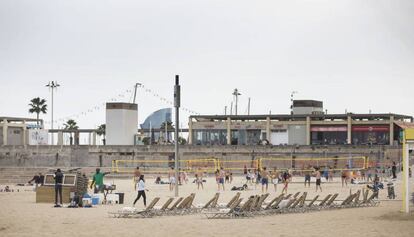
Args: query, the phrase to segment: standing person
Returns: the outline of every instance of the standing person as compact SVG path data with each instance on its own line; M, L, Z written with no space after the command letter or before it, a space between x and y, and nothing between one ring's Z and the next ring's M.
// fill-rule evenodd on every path
M304 181L305 188L307 183L308 183L308 187L310 187L311 174L310 167L308 167L308 168L305 172L305 183Z
M98 168L97 167L96 172L93 176L92 184L91 182L90 188L94 187L94 193L99 193L104 191L104 176L108 174L110 174L110 172L106 172L102 173L100 172L100 168Z
M170 171L168 172L169 186L169 191L173 191L175 187L176 184L175 173L174 167L171 167Z
M373 181L372 180L372 169L370 168L368 168L367 173L367 182Z
M203 188L203 173L200 167L199 167L195 175L196 175L196 180L197 188L199 191L201 185L202 190Z
M363 169L362 171L361 169L361 180L364 181L366 180L366 173L364 172L367 172Z
M323 174L326 180L327 182L329 178L329 173L328 168L329 167L325 166Z
M63 174L59 168L58 168L54 175L55 185L55 206L53 207L61 207L62 205L62 192L63 176L64 178ZM59 199L59 203L58 201Z
M225 191L224 180L225 176L225 172L223 167L220 168L218 179L219 177L218 187L218 191L220 191L220 185L222 186L222 190Z
M141 175L137 184L137 188L136 189L138 190L138 194L133 204L134 207L136 203L140 198L141 196L143 197L143 201L145 208L146 206L146 201L145 184L144 175Z
M251 180L252 176L251 178L252 175L250 170L249 168L246 174L246 184L249 183L251 184L252 181Z
M262 180L261 178L262 189L262 193L264 193L264 190L268 191L268 186L269 176L269 172L268 172L266 167L263 167L263 170L261 172L261 176Z
M230 177L230 185L233 181L233 175L231 171L229 175Z
M230 183L230 175L229 171L225 171L225 183Z
M329 181L332 182L333 182L334 171L333 171L331 167L329 167L328 173L329 171L328 177L329 175Z
M134 190L136 190L138 182L139 182L140 177L142 173L141 174L140 168L141 167L137 166L134 172L134 178L133 176L134 184Z
M396 179L397 177L396 173L397 171L396 163L394 162L393 161L392 169L392 173L393 179Z
M316 193L318 190L318 186L319 188L322 193L321 182L321 174L319 170L319 167L318 167L316 168L315 169L316 186Z
M282 178L284 183L284 187L282 191L282 193L286 193L287 195L288 190L289 178L289 174L287 170L283 173L283 174Z
M275 166L272 174L272 184L273 182L275 192L277 192L277 186L279 179L279 174L277 170L277 166L276 168Z
M343 187L344 187L344 183L347 187L348 181L348 172L347 170L348 166L346 166L346 169L342 170L341 176L342 186Z
M244 167L243 172L246 177L248 170L246 165L244 165Z

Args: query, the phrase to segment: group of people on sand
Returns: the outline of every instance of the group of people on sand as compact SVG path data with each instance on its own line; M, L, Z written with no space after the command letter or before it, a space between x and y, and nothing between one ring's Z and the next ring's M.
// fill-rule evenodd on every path
M275 193L277 190L277 184L282 183L284 184L282 192L286 192L287 194L288 185L292 180L292 176L291 171L287 170L283 171L279 171L275 166L273 170L274 171L268 171L266 166L261 169L254 169L253 172L245 166L244 169L244 173L246 180L246 184L254 184L256 187L257 183L262 185L262 191L263 193L268 191L269 183L273 183Z

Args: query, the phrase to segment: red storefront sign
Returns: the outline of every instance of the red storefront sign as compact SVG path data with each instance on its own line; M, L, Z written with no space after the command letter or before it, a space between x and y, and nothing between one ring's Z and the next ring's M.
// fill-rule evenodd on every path
M355 132L389 132L390 128L389 126L383 126L379 125L381 126L352 126L352 131Z
M347 126L312 126L311 129L312 132L346 132L347 130Z

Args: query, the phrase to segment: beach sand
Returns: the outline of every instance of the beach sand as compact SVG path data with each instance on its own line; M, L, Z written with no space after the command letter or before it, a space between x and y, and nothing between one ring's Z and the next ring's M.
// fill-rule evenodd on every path
M200 214L181 216L166 216L143 219L125 219L111 218L108 212L118 210L125 206L131 206L136 194L133 188L132 180L119 180L105 179L106 183L115 183L117 187L117 192L125 192L125 205L99 205L92 208L53 208L53 204L41 204L35 203L35 194L32 187L22 187L12 186L13 189L19 189L19 192L7 193L0 193L0 236L103 236L191 236L339 236L388 236L414 236L414 211L407 215L400 212L401 206L401 201L388 201L386 188L380 192L381 205L374 207L334 210L295 214L283 214L241 219L211 220ZM196 192L195 204L204 203L211 199L217 190L214 178L210 177L205 184L204 190L197 191L196 185L190 182L179 187L181 197ZM330 193L340 193L338 199L343 199L350 193L350 189L354 192L366 185L352 185L342 188L339 179L335 179L333 183L322 182L323 193L318 193L323 197ZM168 197L172 197L174 193L168 191L168 185L160 185L154 184L154 179L147 179L146 184L148 189L147 196L148 204L155 196L162 197L157 206L162 205ZM301 177L295 177L289 188L289 193L301 192L306 191L309 199L315 196L315 183L312 178L311 188L304 188ZM235 192L230 190L231 186L242 186L243 177L235 177L233 184L226 184L227 190L220 194L219 204L227 202L234 196ZM261 186L257 185L255 190L253 184L248 191L242 191L241 197L246 198L251 195L261 194ZM267 201L280 194L283 184L278 184L278 189L275 193L271 183L269 189L270 196ZM400 188L401 182L397 181L396 187L397 199L401 199ZM135 207L142 208L143 204L140 199Z

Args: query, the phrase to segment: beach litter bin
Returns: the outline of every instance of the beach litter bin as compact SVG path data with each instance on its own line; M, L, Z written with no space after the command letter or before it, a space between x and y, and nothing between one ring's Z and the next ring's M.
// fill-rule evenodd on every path
M119 197L119 204L124 204L124 193L114 193L117 194Z

